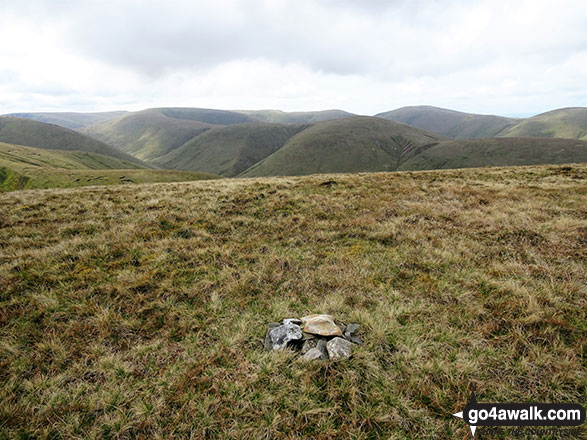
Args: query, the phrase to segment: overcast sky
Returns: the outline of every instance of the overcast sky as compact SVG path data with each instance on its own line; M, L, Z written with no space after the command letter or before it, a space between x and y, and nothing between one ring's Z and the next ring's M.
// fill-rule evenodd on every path
M119 109L134 110L157 106L185 106L230 109L253 109L272 108L290 111L338 108L361 114L372 114L408 105L428 104L471 112L510 115L528 115L566 106L587 106L587 1L506 0L320 0L176 1L118 0L114 1L0 0L0 113L24 111L98 111Z

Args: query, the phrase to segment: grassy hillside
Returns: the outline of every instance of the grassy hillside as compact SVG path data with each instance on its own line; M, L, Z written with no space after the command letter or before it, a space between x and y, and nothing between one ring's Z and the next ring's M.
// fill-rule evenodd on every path
M109 156L82 151L50 150L0 143L0 163L9 166L28 167L26 166L72 169L80 169L84 168L91 169L142 169L143 167L136 163L119 159Z
M0 191L37 188L45 188L72 187L94 185L180 181L205 179L215 177L210 175L201 173L179 172L145 169L133 162L126 161L98 154L79 151L49 150L0 143Z
M482 115L466 113L429 106L414 106L410 107L405 107L391 111L377 114L378 117L403 123L434 133L453 138L461 139L470 138L487 138L496 136L500 133L516 124L519 120L518 119L489 115Z
M51 124L47 124L32 120L22 118L8 117L0 117L0 142L46 149L69 150L76 150L100 154L135 163L145 168L147 165L133 156L124 153L109 145L69 129Z
M469 382L477 383L477 398L483 402L576 402L584 396L587 377L584 361L587 266L587 165L254 179L22 192L0 195L0 438L29 438L440 439L471 438L467 425L450 414L462 410L469 397ZM288 352L263 352L263 338L267 322L313 312L329 312L343 321L361 323L359 334L366 341L348 362L303 364Z
M309 111L307 112L284 112L280 110L250 110L246 111L238 111L253 117L261 121L272 123L311 124L327 120L348 118L356 115L340 110Z
M587 140L587 107L577 107L560 109L541 114L524 120L499 135L511 137L554 137Z
M415 153L420 147L433 142L437 142L440 138L409 126L373 117L354 117L344 119L322 122L304 130L288 140L283 147L243 173L243 177L282 175L300 175L316 173L335 172L389 171L396 170L400 162Z
M28 113L13 113L4 116L20 117L23 118L32 119L41 122L57 125L71 129L79 129L86 126L97 123L102 122L122 116L128 112L122 111L112 111L108 112L88 113L64 112L50 112Z
M304 125L249 123L211 129L164 156L154 161L154 163L164 168L179 169L195 171L203 171L230 177L236 176L258 162L281 148L288 139L308 126Z
M422 170L463 168L493 166L506 166L548 164L581 163L587 162L587 142L565 139L527 138L495 138L487 139L445 141L425 150L403 163L398 169L403 170Z
M207 130L220 125L236 124L256 121L251 116L229 111L189 108L156 108L130 113L120 118L93 125L82 129L83 133L105 142L135 156L148 161L164 155Z

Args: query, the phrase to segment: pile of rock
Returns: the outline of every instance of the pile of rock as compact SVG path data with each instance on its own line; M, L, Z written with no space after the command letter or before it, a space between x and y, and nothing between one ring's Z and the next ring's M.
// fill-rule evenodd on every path
M308 361L319 359L326 359L337 360L347 358L351 356L354 345L359 345L364 342L354 334L359 328L358 324L346 324L336 323L332 315L318 314L311 314L300 319L290 318L284 319L281 324L277 322L269 323L264 345L266 350L282 350L289 348L299 352L303 360Z

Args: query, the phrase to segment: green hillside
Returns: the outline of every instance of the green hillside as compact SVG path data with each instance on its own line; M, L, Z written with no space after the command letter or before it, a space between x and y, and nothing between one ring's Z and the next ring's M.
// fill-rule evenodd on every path
M553 137L574 139L587 140L587 107L576 107L574 108L566 108L550 111L524 120L500 134L500 136L515 137Z
M220 125L238 124L257 121L253 118L237 112L218 110L190 108L154 108L127 114L119 118L86 127L80 131L86 134L116 147L141 159L149 161L164 155L207 130Z
M374 117L361 116L323 122L306 129L289 139L283 147L240 175L246 177L281 175L300 175L316 173L380 171L393 171L404 160L417 152L428 144L437 142L442 138L405 125Z
M209 130L166 155L155 160L154 163L164 168L198 171L203 171L230 177L235 176L239 174L276 151L283 146L288 139L308 126L306 125L250 123L214 128Z
M307 112L284 112L280 110L247 110L238 112L243 113L253 117L261 121L272 123L310 124L333 119L341 119L351 117L356 115L340 110L309 111Z
M429 106L414 106L410 107L405 107L391 111L377 114L378 117L403 123L434 133L448 137L457 139L476 138L487 138L494 137L517 123L520 119L509 118L498 116L473 114Z
M47 167L52 168L75 169L142 169L144 167L134 162L118 159L113 157L84 151L52 150L21 146L4 143L0 143L0 162L3 166L34 167Z
M211 175L200 173L145 169L136 163L98 154L81 151L50 150L0 143L0 191L37 188L59 188L96 185L182 181L206 179L216 177Z
M100 154L135 163L143 168L148 165L136 158L102 142L66 128L54 125L23 118L7 117L0 117L0 142L18 145L22 145L44 149L69 150L76 150Z
M587 380L585 360L587 253L587 165L545 166L413 172L324 175L33 191L0 193L0 439L466 440L472 438L468 425L450 414L463 410L470 397L469 384L476 383L478 402L583 402ZM268 323L312 313L330 313L343 323L359 323L358 336L364 341L348 360L302 362L294 351L263 351L263 341ZM480 427L475 439L581 439L584 426L574 435L563 427L552 436L491 434Z
M108 112L87 113L67 112L49 112L27 113L13 113L5 115L6 116L18 117L36 120L36 121L46 123L57 125L71 129L79 129L89 125L105 121L119 117L128 112L125 111L112 111Z
M582 163L587 162L587 142L567 139L531 138L494 138L486 139L443 141L423 151L400 165L399 170L420 170L465 168L491 166L507 166L547 164Z

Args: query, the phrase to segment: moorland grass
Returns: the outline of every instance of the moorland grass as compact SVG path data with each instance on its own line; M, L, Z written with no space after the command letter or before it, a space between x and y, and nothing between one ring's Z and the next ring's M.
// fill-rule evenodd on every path
M466 170L221 180L199 182L11 192L0 197L0 438L443 439L470 438L468 427L450 414L462 410L469 397L468 383L477 383L479 401L516 402L575 402L585 395L587 379L585 359L587 255L587 165L570 165ZM289 352L263 352L262 342L267 322L313 312L330 313L343 321L361 323L359 334L366 342L348 362L302 364Z

